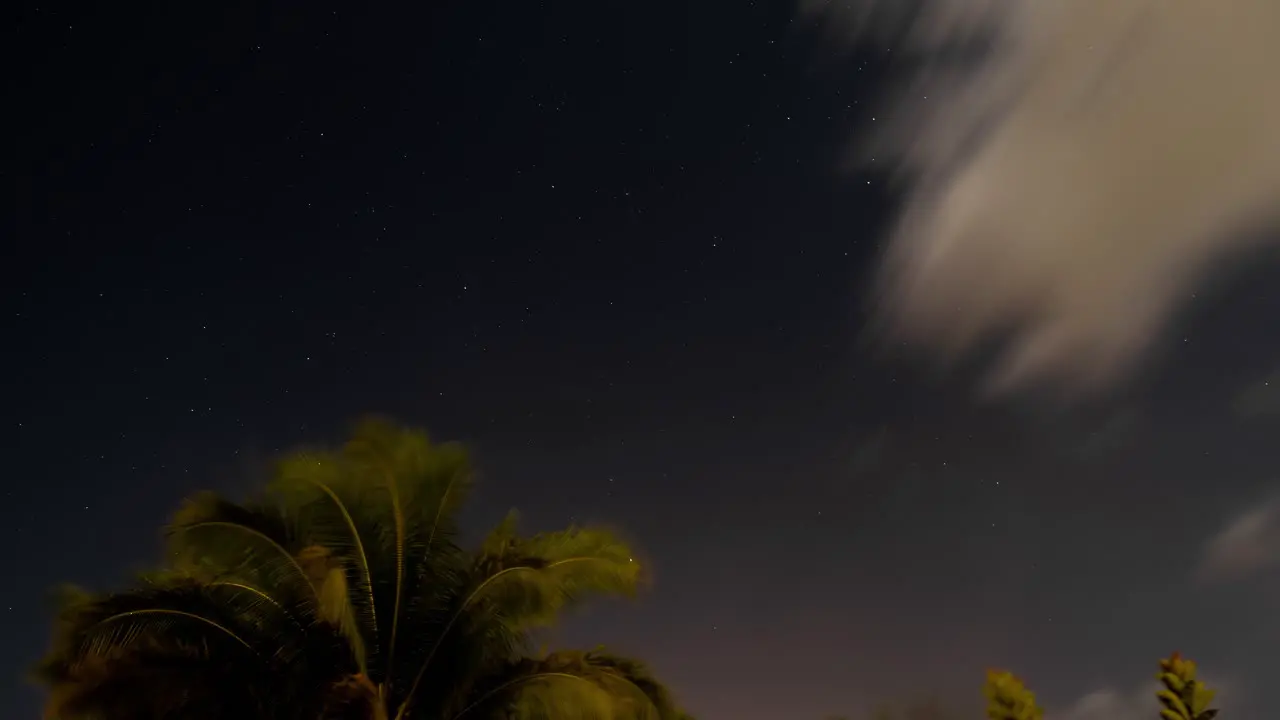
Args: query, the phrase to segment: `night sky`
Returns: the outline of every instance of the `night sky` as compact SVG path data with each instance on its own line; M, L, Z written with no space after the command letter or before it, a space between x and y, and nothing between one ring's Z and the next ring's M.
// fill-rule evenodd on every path
M895 199L882 175L841 171L846 144L875 121L875 99L891 82L888 48L835 55L786 2L447 2L382 10L328 2L33 6L11 15L13 159L3 165L13 204L3 252L3 544L9 579L0 589L3 717L34 717L41 698L20 677L47 642L46 590L63 580L106 588L157 556L159 526L182 496L203 487L239 494L259 482L264 461L301 442L337 441L357 416L376 411L472 446L482 478L470 514L478 531L517 506L530 530L592 520L623 526L652 562L657 583L645 599L576 616L560 635L563 644L602 644L647 659L702 720L801 720L939 692L962 711L976 710L984 667L1013 666L1063 718L1124 719L1123 699L1145 690L1159 656L1181 648L1221 685L1231 720L1262 720L1261 693L1280 671L1280 514L1276 435L1280 428L1280 300L1274 271L1255 269L1200 292L1157 356L1108 398L1056 413L1030 397L980 402L968 371L941 376L918 358L866 344L866 285Z

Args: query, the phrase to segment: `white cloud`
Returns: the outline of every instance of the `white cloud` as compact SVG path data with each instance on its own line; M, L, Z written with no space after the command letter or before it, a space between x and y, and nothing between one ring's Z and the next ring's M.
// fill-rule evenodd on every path
M1063 712L1050 714L1050 720L1134 720L1154 716L1158 711L1158 704L1154 697L1155 687L1151 686L1149 690L1145 689L1126 694L1110 689L1098 690L1090 693L1079 699Z
M1160 706L1155 695L1160 686L1153 680L1136 689L1124 692L1113 689L1101 689L1088 693L1062 711L1047 713L1047 720L1143 720L1158 716ZM1219 692L1212 706L1227 713L1242 706L1242 700L1238 686L1210 677L1201 677L1206 685Z
M1220 532L1210 539L1205 548L1197 574L1203 581L1227 581L1239 579L1270 569L1280 567L1280 497L1251 508L1232 518Z
M893 47L893 57L911 56L919 72L890 107L877 112L876 125L885 129L861 155L893 161L908 183L909 196L884 261L880 294L888 333L950 359L962 357L999 332L1013 334L991 377L996 390L1051 379L1073 388L1106 387L1132 370L1178 308L1219 261L1280 223L1280 93L1271 91L1280 62L1280 2L1266 0L801 0L803 8L847 21L850 39L884 41L893 28L910 29ZM990 53L973 53L975 39L990 41Z

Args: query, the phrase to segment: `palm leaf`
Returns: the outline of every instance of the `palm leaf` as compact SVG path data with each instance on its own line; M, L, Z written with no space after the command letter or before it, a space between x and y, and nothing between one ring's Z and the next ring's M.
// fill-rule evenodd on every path
M635 596L641 581L641 567L630 546L608 530L597 528L572 528L522 539L506 535L515 521L511 520L498 528L500 540L493 538L486 542L487 551L477 564L479 579L465 604L473 612L486 612L510 626L517 633L553 624L561 613L592 597L603 596Z
M477 715L488 720L506 719L515 720L620 720L617 698L612 692L589 678L567 673L545 672L527 675L499 689L505 693L499 698L502 704L494 703L495 707L487 713ZM470 717L465 712L457 718Z
M409 536L410 529L402 496L400 459L410 453L405 452L404 443L396 443L395 430L374 421L366 421L357 428L355 435L346 445L345 454L363 477L374 479L367 485L384 491L387 501L382 506L387 511L382 536L384 547L388 548L393 565L391 596L391 623L387 644L387 672L391 673L393 669L401 605L404 595Z
M36 678L50 688L49 718L131 717L138 718L315 717L322 699L315 691L346 671L341 652L344 644L336 634L319 625L304 628L286 607L255 587L229 582L208 583L176 573L160 573L144 579L129 592L104 595L66 594L58 614L51 651L37 668ZM266 712L264 701L283 696L298 701Z
M679 712L670 701L668 692L654 681L640 663L597 652L561 651L537 660L528 659L510 664L488 679L485 687L461 710L449 716L454 720L475 720L499 717L526 720L672 720L679 718Z
M231 599L238 589L207 587L193 582L162 587L150 587L127 593L110 595L78 607L63 630L65 641L76 645L76 654L82 657L103 654L111 650L126 649L136 640L145 643L161 637L178 644L213 645L244 660L262 660L257 643L241 630L247 626L253 629L271 624L270 620L256 615L268 613L268 604L255 597L247 597L239 601Z
M646 664L636 659L611 654L598 649L584 655L584 661L596 667L618 675L644 694L652 704L662 720L671 720L680 718L683 714L679 709L667 687L656 678Z
M174 658L152 659L134 657L101 664L92 670L81 669L74 682L63 682L51 687L44 714L47 720L100 720L106 718L162 718L166 717L203 718L236 717L253 718L262 716L261 703L251 689L233 682L219 681L220 676L202 660L180 661Z
M313 603L318 599L317 589L295 554L298 544L291 527L291 521L281 508L268 506L244 506L222 499L211 493L200 493L183 504L166 529L170 558L176 568L210 579L235 579L291 602L309 600Z
M452 631L501 642L513 650L520 649L530 629L551 624L562 610L591 595L633 595L638 587L641 569L629 547L608 530L579 528L522 539L516 535L516 517L512 513L486 539L465 586L468 590L438 633L419 666L398 713L400 718L413 703L429 666L445 643L453 644Z
M297 518L297 533L304 542L328 548L345 575L349 608L340 615L366 646L361 666L376 683L386 683L394 674L398 659L417 660L422 649L401 643L404 636L422 637L422 623L444 611L449 587L460 572L462 554L456 543L456 511L466 497L471 474L466 455L459 446L432 444L426 434L400 429L385 421L372 419L361 422L341 451L302 452L282 462L269 492Z
M398 654L397 643L408 604L413 602L423 584L449 572L449 567L460 550L452 543L456 533L456 511L465 499L471 475L466 453L457 445L434 445L425 433L402 429L382 419L372 418L360 422L342 452L350 479L380 500L369 504L366 522L380 540L380 553L384 566L381 575L382 597L378 597L379 614L391 617L390 628L384 628L385 675L392 678Z
M364 499L344 481L342 459L330 453L303 452L289 457L279 462L276 478L268 488L268 494L282 506L290 507L298 537L312 548L322 549L324 564L314 574L322 579L320 592L321 616L340 627L351 643L352 651L362 673L368 673L369 660L378 654L379 625L373 591L374 581L370 556L356 516L364 510Z
M152 714L172 711L191 703L196 696L210 703L211 681L222 685L228 676L260 677L275 656L254 635L254 628L270 621L254 617L271 611L250 596L235 598L242 591L232 588L208 589L195 584L177 584L167 587L145 587L141 591L95 598L82 595L63 606L55 629L54 650L36 672L50 687L49 717L78 717L92 708L146 707ZM237 695L242 706L253 694L254 682L239 682L221 700L230 703ZM146 684L163 680L166 684L145 692Z

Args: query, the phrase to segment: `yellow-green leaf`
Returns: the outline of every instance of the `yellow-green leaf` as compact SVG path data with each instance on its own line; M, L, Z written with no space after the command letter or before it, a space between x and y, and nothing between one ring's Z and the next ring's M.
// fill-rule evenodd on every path
M1193 702L1193 711L1198 716L1206 710L1216 695L1216 691L1210 689L1198 683L1194 693Z
M1176 693L1181 693L1185 687L1186 683L1178 676L1171 672L1164 672L1157 675L1157 679L1170 690Z
M1183 700L1176 694L1168 690L1162 690L1157 693L1157 697L1164 706L1177 713L1179 717L1189 719L1192 715Z

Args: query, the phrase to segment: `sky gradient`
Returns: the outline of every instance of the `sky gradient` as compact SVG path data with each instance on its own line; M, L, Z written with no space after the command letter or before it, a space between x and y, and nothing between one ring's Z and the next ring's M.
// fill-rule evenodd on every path
M158 528L181 497L203 487L235 494L255 486L269 457L300 442L339 440L353 418L374 411L471 445L482 477L469 516L479 530L517 506L532 530L586 520L620 525L643 548L657 579L647 598L577 616L561 633L565 644L602 644L647 659L701 720L793 720L862 712L873 703L938 693L966 713L976 712L984 667L1012 666L1062 719L1127 720L1123 702L1146 688L1158 656L1182 649L1222 685L1230 720L1263 720L1258 696L1273 677L1280 632L1280 493L1275 440L1280 429L1280 300L1271 256L1195 293L1157 356L1110 396L1058 413L1027 396L980 402L969 366L943 376L914 353L867 346L868 279L900 198L875 168L844 172L847 144L874 124L876 101L891 81L889 49L838 53L788 3L697 3L424 4L418 11L356 9L341 3L222 3L215 9L40 6L20 10L14 36L26 63L16 74L15 199L3 262L4 446L12 458L0 521L11 582L0 588L4 653L0 715L33 718L40 698L20 677L45 646L47 589L64 580L107 588L157 556Z

